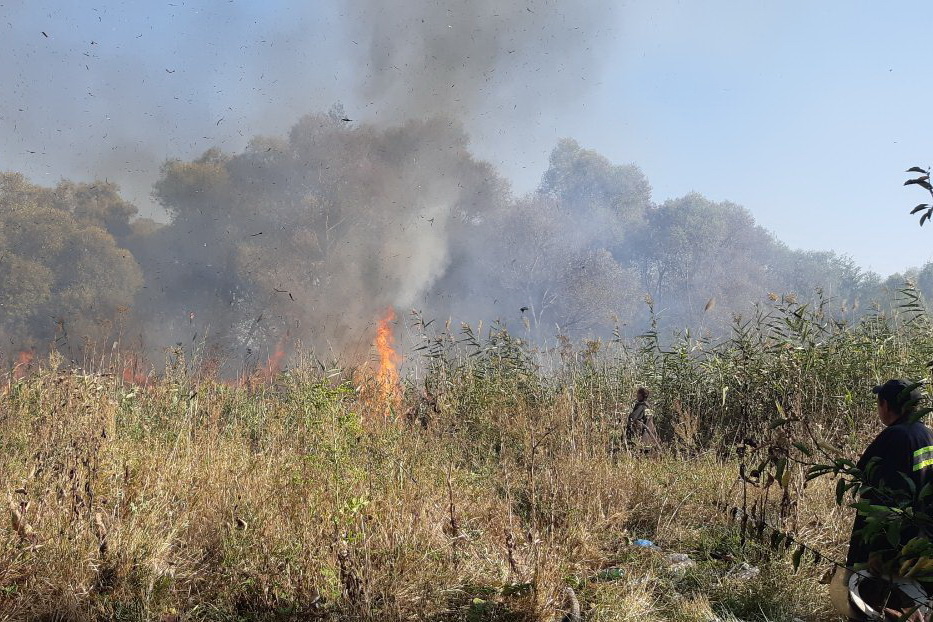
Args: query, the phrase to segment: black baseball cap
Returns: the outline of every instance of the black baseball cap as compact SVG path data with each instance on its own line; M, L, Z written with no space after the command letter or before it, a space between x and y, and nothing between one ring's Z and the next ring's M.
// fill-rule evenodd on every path
M903 379L891 379L883 384L873 387L872 392L882 398L892 407L902 410L909 411L924 397L920 387L920 383L913 382Z

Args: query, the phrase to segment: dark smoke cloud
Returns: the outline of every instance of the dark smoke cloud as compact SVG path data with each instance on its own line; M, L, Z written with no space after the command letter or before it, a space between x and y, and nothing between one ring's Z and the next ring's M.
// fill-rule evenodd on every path
M173 217L172 224L143 239L132 250L147 269L147 288L140 298L147 339L163 343L191 342L194 334L211 334L218 343L254 352L287 337L324 351L359 353L372 339L373 322L391 306L401 311L423 306L423 296L449 271L451 244L508 199L507 185L488 164L474 160L467 148L467 138L456 121L436 118L388 128L348 124L338 109L329 114L308 115L293 127L286 138L256 138L242 154L212 152L197 160L168 162L156 193ZM484 244L476 238L478 253Z
M86 7L47 1L0 4L2 24L0 79L11 87L0 92L0 168L25 172L36 183L52 186L61 178L116 180L144 214L175 222L155 237L128 240L145 271L147 284L136 303L145 312L147 340L160 344L185 341L196 327L189 317L208 318L219 340L252 349L290 329L291 338L340 349L367 334L374 317L387 304L403 309L426 304L428 294L443 278L447 300L464 298L456 289L479 277L467 267L462 278L452 276L451 263L474 268L473 255L508 260L471 236L508 200L508 183L470 153L479 143L488 151L517 154L542 119L581 97L598 76L604 46L612 39L613 3L601 0L572 5L543 1L410 1L356 0L331 7L281 0L264 4L177 1L163 4L102 2ZM217 147L225 181L201 188L164 174L156 202L148 198L163 161L178 158L177 167L191 166L208 147ZM282 261L282 248L309 254L326 234L339 241L314 260ZM277 304L284 290L301 294L301 309ZM303 117L343 100L341 115ZM265 331L249 323L260 317L277 317L278 327ZM334 230L307 219L346 223ZM306 233L301 239L267 230ZM262 239L248 239L259 228L267 229ZM324 131L311 125L337 123Z
M419 0L401 3L384 0L351 0L347 23L353 38L362 41L361 90L367 100L377 103L380 115L394 121L426 115L442 114L460 118L490 115L489 126L524 119L533 121L551 106L561 106L587 92L587 82L597 77L604 46L612 39L613 3L600 0L570 4L545 0L442 2Z
M84 180L107 178L117 181L144 212L161 216L147 198L158 173L156 164L169 157L192 158L213 145L232 151L243 149L254 134L282 134L303 114L327 109L334 101L343 101L352 118L387 124L439 114L462 121L484 153L518 157L523 141L533 140L536 123L580 94L598 77L600 52L611 37L612 3L601 1L570 6L534 0L523 2L392 2L358 0L333 6L286 0L258 4L178 1L167 3L118 2L68 3L41 1L0 3L0 81L0 168L22 171L38 183L53 183L62 177Z
M348 46L357 67L359 103L367 119L394 123L408 118L440 114L455 117L465 124L477 154L514 176L513 181L524 189L533 186L549 151L562 134L558 127L570 116L586 114L581 102L601 78L618 20L616 3L600 0L571 3L541 0L497 2L493 0L458 2L353 0L344 17L352 44Z

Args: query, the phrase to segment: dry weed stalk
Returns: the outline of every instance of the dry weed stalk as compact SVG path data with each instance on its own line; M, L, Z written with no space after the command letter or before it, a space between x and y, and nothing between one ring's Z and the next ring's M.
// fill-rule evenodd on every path
M11 524L13 531L17 533L21 541L32 543L34 544L37 540L37 536L34 529L28 522L26 516L30 503L27 501L16 501L11 498L9 500L9 508L11 520Z

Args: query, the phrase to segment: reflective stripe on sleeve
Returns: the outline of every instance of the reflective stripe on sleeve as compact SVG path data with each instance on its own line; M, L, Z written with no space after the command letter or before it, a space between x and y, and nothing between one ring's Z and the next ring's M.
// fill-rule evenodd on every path
M918 471L926 467L933 465L933 446L927 446L916 450L913 454L913 471Z

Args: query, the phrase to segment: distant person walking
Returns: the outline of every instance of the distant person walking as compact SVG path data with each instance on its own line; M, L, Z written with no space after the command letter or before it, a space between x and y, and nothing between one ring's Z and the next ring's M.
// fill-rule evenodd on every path
M651 409L648 400L650 394L647 388L639 387L637 391L637 399L628 418L626 430L628 440L635 449L655 449L659 447L660 443Z

